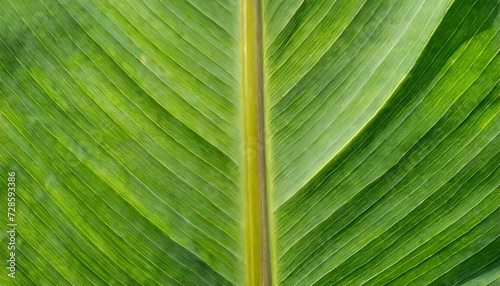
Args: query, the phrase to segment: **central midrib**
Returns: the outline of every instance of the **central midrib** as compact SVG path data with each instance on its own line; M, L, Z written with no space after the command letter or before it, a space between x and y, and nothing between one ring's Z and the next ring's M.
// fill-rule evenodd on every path
M245 236L247 271L247 279L248 285L271 285L271 272L269 250L267 207L265 150L263 96L263 64L261 14L260 0L242 0L241 4L242 70L242 90L243 132L244 188L246 205L245 206Z

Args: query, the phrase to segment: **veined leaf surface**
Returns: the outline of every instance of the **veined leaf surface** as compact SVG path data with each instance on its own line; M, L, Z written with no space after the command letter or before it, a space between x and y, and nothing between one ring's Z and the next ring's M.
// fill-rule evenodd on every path
M16 279L8 277L8 268L0 278L0 285L320 285L495 285L500 275L498 135L500 123L499 2L492 0L390 1L352 0L261 0L197 0L0 0L0 168L5 191L9 172L16 172ZM8 248L7 193L3 192L1 215L5 217L0 255L7 261L11 252Z

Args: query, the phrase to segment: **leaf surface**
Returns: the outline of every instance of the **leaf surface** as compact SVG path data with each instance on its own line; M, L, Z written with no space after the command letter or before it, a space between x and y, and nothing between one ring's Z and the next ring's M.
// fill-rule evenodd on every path
M0 0L0 171L7 187L7 172L16 171L16 280L1 274L0 285L248 285L249 251L245 161L256 150L246 137L245 94L242 23L242 0L189 1L165 0ZM271 278L273 285L495 285L500 277L499 151L500 2L487 0L400 1L392 0L262 0L262 66L264 119L268 223ZM8 258L8 234L3 230L1 256ZM8 213L6 200L0 206L2 214Z

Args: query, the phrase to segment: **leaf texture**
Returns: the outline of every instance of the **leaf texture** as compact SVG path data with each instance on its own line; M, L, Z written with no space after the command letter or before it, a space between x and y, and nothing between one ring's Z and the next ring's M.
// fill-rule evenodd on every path
M242 90L241 0L0 0L0 172L6 188L7 172L17 172L17 279L0 274L0 285L248 285L246 251L244 166L245 146ZM376 0L262 0L262 31L265 139L269 223L272 284L278 285L498 285L500 275L499 181L500 71L500 2L493 0ZM7 234L2 230L0 255L8 259ZM0 204L1 215L7 215L7 202Z
M240 148L239 82L238 5L233 1L204 2L170 1L17 1L2 1L1 24L1 83L2 117L1 162L3 174L8 170L18 171L19 213L19 285L106 285L193 285L242 284L244 270ZM10 278L2 274L2 285Z
M269 151L276 246L275 255L278 285L452 285L490 273L481 285L493 282L499 275L498 185L499 67L498 1L304 1L299 8L284 19L287 23L280 33L269 33L267 53L269 124L271 130ZM270 27L283 25L269 18L266 23Z

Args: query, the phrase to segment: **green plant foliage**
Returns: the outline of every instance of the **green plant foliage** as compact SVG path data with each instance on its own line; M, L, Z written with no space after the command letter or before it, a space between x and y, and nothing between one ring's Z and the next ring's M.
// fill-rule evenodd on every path
M244 145L241 88L241 16L239 0L0 0L0 175L6 191L8 172L16 171L17 270L15 279L8 277L6 267L0 277L0 285L246 285L244 171ZM500 3L496 0L332 0L262 0L263 66L268 200L272 280L274 285L497 285L500 276L499 145L500 107ZM1 234L0 259L8 260L7 195L0 197Z

